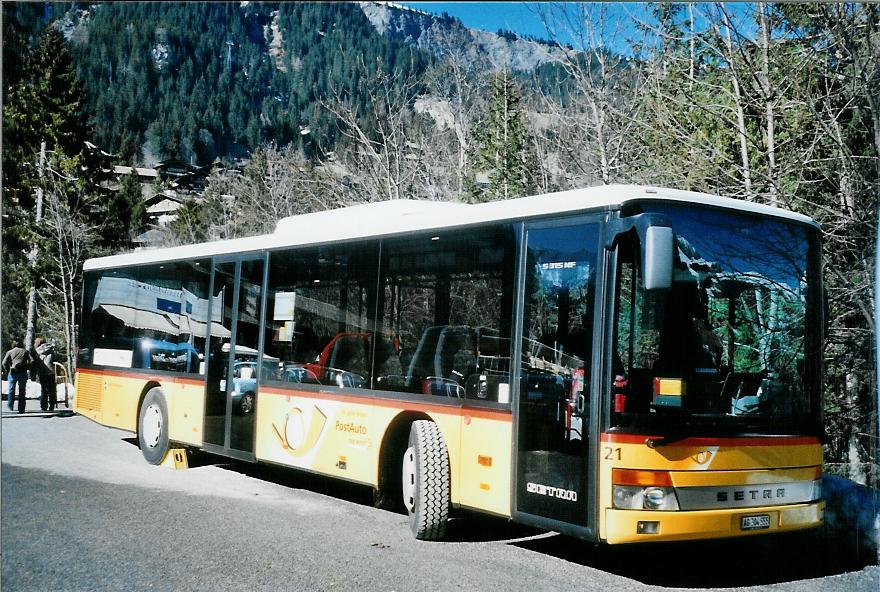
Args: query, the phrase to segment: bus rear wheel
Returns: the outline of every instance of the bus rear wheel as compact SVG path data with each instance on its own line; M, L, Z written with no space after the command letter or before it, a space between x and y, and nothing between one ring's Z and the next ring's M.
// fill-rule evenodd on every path
M150 464L159 465L165 457L169 448L168 414L166 401L164 395L159 387L154 387L148 391L145 396L140 410L138 424L138 443L144 457Z
M449 510L450 473L447 447L438 426L432 421L420 420L411 424L408 447L404 453L402 472L402 489L404 505L407 511L412 532L418 540L441 540L445 534Z

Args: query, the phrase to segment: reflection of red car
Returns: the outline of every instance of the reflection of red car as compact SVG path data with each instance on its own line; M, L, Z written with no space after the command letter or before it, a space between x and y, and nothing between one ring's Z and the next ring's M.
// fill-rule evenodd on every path
M318 377L322 383L344 387L365 388L368 371L371 337L371 333L340 333L333 337L320 353L316 362L305 364L304 367Z

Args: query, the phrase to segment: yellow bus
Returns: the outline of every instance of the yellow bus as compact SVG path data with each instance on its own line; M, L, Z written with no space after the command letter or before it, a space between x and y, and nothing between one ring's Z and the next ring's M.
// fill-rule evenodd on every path
M822 523L821 475L822 453L821 357L823 324L820 228L807 217L753 203L679 190L636 186L603 186L475 205L404 200L369 204L282 219L273 234L98 258L85 262L75 410L101 424L136 432L145 460L159 465L172 449L195 448L245 461L287 466L371 486L378 506L405 509L417 539L441 539L451 512L467 508L588 540L610 544L742 536L811 528Z

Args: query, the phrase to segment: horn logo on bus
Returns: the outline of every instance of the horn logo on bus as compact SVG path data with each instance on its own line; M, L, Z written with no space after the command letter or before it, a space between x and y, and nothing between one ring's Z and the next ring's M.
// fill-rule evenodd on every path
M284 437L281 444L295 457L300 457L306 454L316 445L327 422L327 417L317 406L313 406L308 423L302 410L297 407L291 408L285 416Z

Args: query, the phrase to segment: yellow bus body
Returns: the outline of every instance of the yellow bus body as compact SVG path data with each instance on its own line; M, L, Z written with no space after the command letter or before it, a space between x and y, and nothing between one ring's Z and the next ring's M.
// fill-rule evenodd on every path
M703 510L671 511L614 509L612 501L613 469L631 469L649 471L668 471L673 487L729 487L743 492L745 496L760 495L775 484L814 481L821 475L822 447L817 438L807 437L709 438L691 438L662 447L651 448L646 445L647 436L603 434L600 440L599 491L599 518L600 538L612 544L658 540L686 540L729 537L808 528L821 524L825 502ZM741 517L769 513L770 523L767 529L745 531L740 528ZM658 521L657 534L641 534L638 527L640 521Z
M384 435L395 418L405 412L425 415L438 424L448 447L451 472L450 500L453 504L505 517L511 517L512 447L511 412L432 404L427 396L425 402L262 387L256 410L255 460L298 468L377 487L379 482L380 450ZM774 484L817 480L822 462L822 448L817 438L692 438L653 449L645 444L646 436L602 434L599 445L598 514L599 539L611 544L637 542L705 539L804 529L821 524L825 502L687 511L627 510L612 508L612 470L668 471L674 487L735 487L758 492ZM203 378L136 374L118 370L81 369L77 374L75 411L101 424L133 432L137 429L138 407L143 394L155 385L161 387L169 406L169 433L171 441L196 446L203 445L204 389ZM739 527L742 516L768 514L771 525L765 530L744 531ZM639 522L659 522L656 533L640 534Z
M431 398L426 396L426 403L308 391L282 390L264 386L260 391L256 413L255 460L308 470L376 487L378 483L380 446L389 424L403 412L420 413L437 423L447 444L452 472L450 498L452 504L510 517L511 499L511 412L431 404ZM74 411L104 425L134 432L137 428L138 405L143 394L154 386L160 386L169 406L169 436L172 441L201 447L204 412L204 383L199 379L129 374L123 371L80 369L77 375L77 395Z

